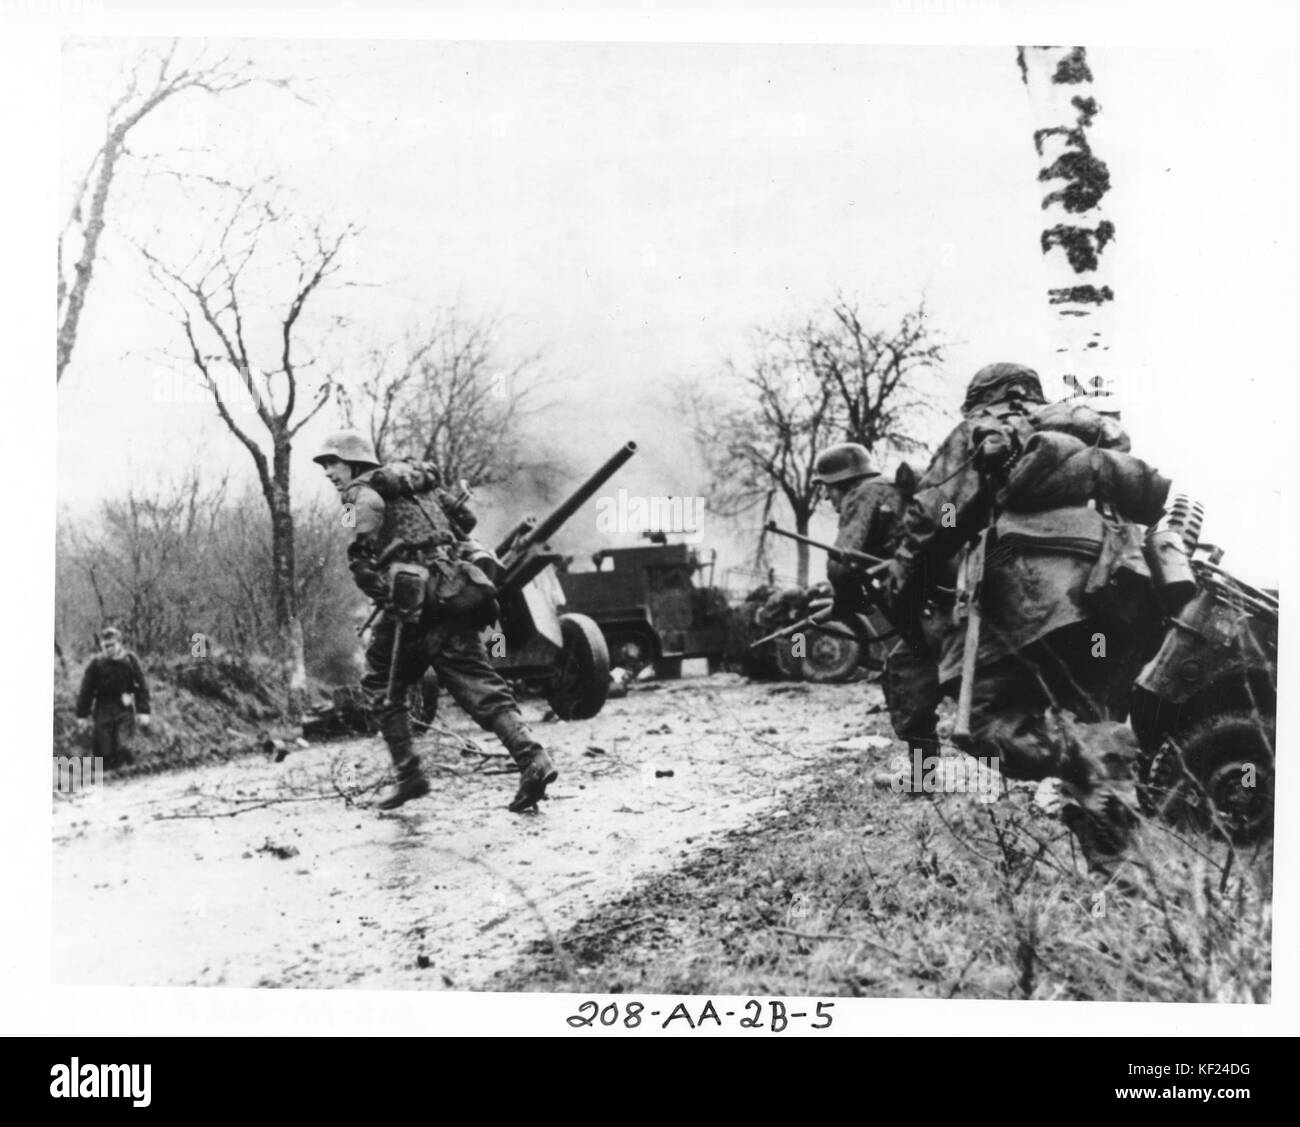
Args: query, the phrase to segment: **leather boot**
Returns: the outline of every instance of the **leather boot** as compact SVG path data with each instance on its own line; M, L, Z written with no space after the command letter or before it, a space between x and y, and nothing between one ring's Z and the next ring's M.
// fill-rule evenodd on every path
M546 787L558 778L558 773L546 750L533 738L529 729L517 712L505 712L493 719L493 730L521 769L521 779L516 795L508 807L511 812L522 812L535 806L545 795Z
M1065 748L1061 773L1065 805L1061 812L1062 819L1079 842L1089 867L1100 868L1123 857L1139 820L1136 814L1136 792L1128 765L1136 751L1136 740L1127 726L1111 722L1082 725L1067 719L1061 728Z
M381 729L396 769L397 779L395 786L378 804L378 809L387 810L399 807L408 801L428 794L431 786L421 767L419 758L412 752L412 740L409 714L404 711L384 718L381 722Z

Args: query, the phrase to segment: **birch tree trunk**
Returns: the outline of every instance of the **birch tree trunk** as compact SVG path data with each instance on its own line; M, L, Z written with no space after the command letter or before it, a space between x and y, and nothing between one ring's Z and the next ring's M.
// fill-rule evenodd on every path
M1109 354L1114 340L1113 251L1108 250L1115 237L1115 225L1107 218L1101 201L1110 188L1109 168L1094 152L1091 131L1100 108L1093 94L1093 77L1083 47L1019 47L1017 60L1028 93L1034 125L1033 140L1039 162L1037 178L1043 189L1040 244L1047 276L1046 297L1051 323L1052 362L1043 366L1049 398L1056 389L1064 396L1087 396L1098 409L1117 414L1116 388ZM1049 382L1054 378L1061 383L1054 389Z

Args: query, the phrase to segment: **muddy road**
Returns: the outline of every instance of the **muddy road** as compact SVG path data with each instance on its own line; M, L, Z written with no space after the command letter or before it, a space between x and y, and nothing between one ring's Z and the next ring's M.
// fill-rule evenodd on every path
M668 871L755 815L779 807L821 762L849 755L883 762L890 754L885 740L877 686L764 685L725 674L638 685L589 722L539 723L545 705L529 700L523 710L555 757L561 776L537 812L513 816L505 808L517 785L499 746L447 703L438 728L418 742L435 787L432 795L387 814L374 807L386 773L387 753L378 737L314 745L276 764L259 757L164 775L123 780L71 798L56 796L54 815L53 953L56 983L81 984L474 989L517 960L528 945L581 919L599 918L601 906L626 894L641 877Z

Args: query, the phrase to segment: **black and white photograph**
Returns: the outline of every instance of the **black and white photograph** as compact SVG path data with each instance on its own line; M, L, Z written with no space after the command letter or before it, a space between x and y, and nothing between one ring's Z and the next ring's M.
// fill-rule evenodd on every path
M763 36L656 26L651 4L618 36L407 30L357 16L326 32L307 15L256 35L237 23L68 21L57 42L57 99L45 116L53 197L32 223L57 278L57 317L20 379L53 405L53 447L13 466L44 512L39 587L20 579L21 653L52 759L51 815L27 860L42 870L51 988L183 989L187 1010L239 990L284 1006L306 990L441 1008L561 996L554 1036L597 1027L817 1032L889 999L973 1020L982 1002L1119 1034L1130 1014L1270 1011L1283 943L1274 939L1275 842L1295 805L1279 763L1279 619L1286 566L1297 286L1295 43L1153 37L1164 11L1050 44L998 3L865 5L904 25L806 21ZM44 726L45 645L52 624L52 737Z

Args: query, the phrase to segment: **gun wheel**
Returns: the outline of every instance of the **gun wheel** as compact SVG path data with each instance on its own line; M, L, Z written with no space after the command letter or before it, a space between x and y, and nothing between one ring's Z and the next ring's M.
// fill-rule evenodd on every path
M804 679L817 683L836 683L848 680L859 666L862 656L862 647L856 640L818 630L809 630L805 636L805 652L801 660L801 669ZM826 624L837 630L848 631L849 627L842 622L834 621Z
M1159 815L1173 824L1226 836L1238 844L1259 840L1272 832L1274 800L1274 725L1245 713L1216 714L1189 729L1175 741L1167 739L1151 760L1139 787L1139 800L1143 809Z
M773 649L773 661L780 675L784 679L798 681L803 680L803 660L801 656L796 656L793 651L794 642L788 637L775 639L772 643Z
M548 704L561 720L589 719L600 712L608 696L610 676L609 653L603 636L595 622L585 615L571 614L560 617L563 644L547 695Z

